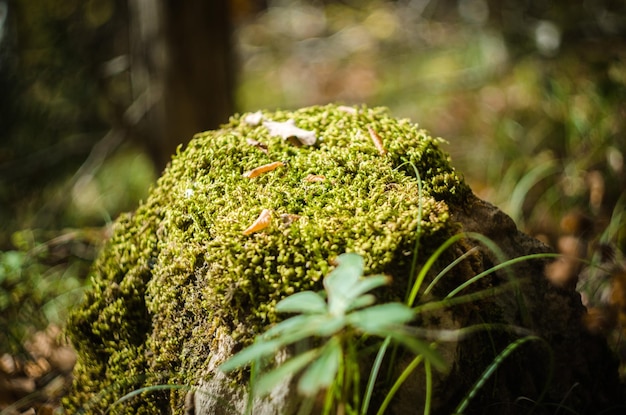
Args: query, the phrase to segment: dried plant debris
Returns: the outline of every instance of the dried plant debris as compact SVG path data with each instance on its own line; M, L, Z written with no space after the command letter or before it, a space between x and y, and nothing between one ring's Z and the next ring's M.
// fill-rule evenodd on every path
M286 140L290 141L292 144L308 146L316 145L317 139L314 131L305 130L300 128L295 125L295 122L292 118L284 122L265 121L263 124L268 130L271 136L279 136Z
M355 115L358 113L358 109L357 109L353 107L345 106L342 105L337 107L338 110L349 114Z
M327 178L323 175L309 174L304 179L304 181L311 183L318 182L322 182Z
M266 154L268 154L268 149L267 145L259 141L249 138L246 139L247 144L257 148Z
M300 219L300 216L295 214L281 214L280 217L281 221L284 226L288 226L290 225L294 222Z
M370 126L367 127L367 128L371 138L375 146L380 154L383 155L387 154L387 152L383 144L383 142L381 138L375 130Z
M285 166L287 164L281 161L277 161L257 167L251 170L244 173L243 176L249 178L253 178L258 176L264 173L272 171L279 167Z
M272 215L271 210L267 209L263 209L263 210L257 219L247 228L243 232L244 235L249 235L260 231L268 227L271 222Z
M256 126L260 125L263 120L263 115L261 111L255 111L257 112L247 114L244 118L243 121L247 124L251 126Z

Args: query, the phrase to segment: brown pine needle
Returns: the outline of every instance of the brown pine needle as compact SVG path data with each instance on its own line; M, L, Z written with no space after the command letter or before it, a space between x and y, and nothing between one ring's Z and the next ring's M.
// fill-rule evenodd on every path
M285 166L285 163L281 161L276 161L278 162L274 162L257 167L249 171L244 173L243 176L249 178L253 178L258 176L264 173L274 170L279 167L284 166Z
M243 232L244 235L249 235L264 229L270 225L272 216L271 210L267 209L263 209L263 210L257 219L246 229Z
M368 131L372 140L378 151L381 155L384 155L388 153L384 147L383 142L381 138L372 127L368 126Z

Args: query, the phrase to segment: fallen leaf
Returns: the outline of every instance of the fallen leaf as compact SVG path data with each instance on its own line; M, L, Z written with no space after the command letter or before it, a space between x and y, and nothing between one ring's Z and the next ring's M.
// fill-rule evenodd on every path
M247 138L246 141L249 145L256 147L266 154L268 153L268 149L267 145L263 143L253 139L249 138Z
M247 124L251 126L257 126L261 123L263 119L263 115L261 111L257 111L257 112L247 114L244 118L243 121Z
M285 166L285 163L281 161L276 161L278 162L274 162L260 166L249 171L244 173L243 176L249 178L253 178L258 176L261 174L274 170L279 167L284 166Z
M386 149L385 149L381 138L372 127L368 126L367 128L371 138L379 153L379 154L384 155L387 153Z
M244 235L249 235L264 229L268 227L271 222L272 215L271 210L267 209L263 209L263 210L257 219L247 228L243 232Z
M290 119L284 122L265 121L263 124L268 130L271 136L279 136L286 140L294 137L303 145L310 146L315 144L317 140L314 131L305 130L300 128L295 125L294 119Z

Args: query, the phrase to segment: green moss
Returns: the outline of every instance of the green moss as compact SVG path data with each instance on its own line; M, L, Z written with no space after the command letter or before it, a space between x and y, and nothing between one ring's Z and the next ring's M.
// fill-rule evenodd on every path
M235 116L222 129L198 134L183 151L176 155L148 199L134 214L119 218L114 234L93 269L94 284L82 306L74 312L67 330L79 353L75 385L65 404L71 411L96 398L94 412L108 407L115 399L139 387L161 383L191 384L210 356L215 328L227 327L234 338L246 343L275 320L274 305L283 297L299 290L321 289L321 279L331 268L332 259L344 252L357 252L365 257L366 273L386 272L394 277L394 284L383 296L389 299L403 297L416 238L420 238L420 260L455 229L449 218L447 203L462 201L469 193L469 189L450 166L448 156L439 149L440 142L406 120L393 119L384 108L359 107L356 113L332 105L289 111L265 112L265 120L279 121L294 120L298 127L315 131L319 141L315 146L298 148L279 137L270 137L267 127L249 125L243 116ZM128 405L128 413L148 413L164 406L180 409L180 398L169 400L167 392L151 393L148 405L135 400ZM270 227L246 237L243 232L265 208L273 212ZM286 166L250 179L242 173L274 161L286 161ZM369 137L368 125L381 136L388 154L381 155ZM322 182L306 182L309 173L326 177ZM266 152L246 140L254 139L267 145ZM283 223L279 215L294 215L291 222ZM422 179L421 198L414 166Z

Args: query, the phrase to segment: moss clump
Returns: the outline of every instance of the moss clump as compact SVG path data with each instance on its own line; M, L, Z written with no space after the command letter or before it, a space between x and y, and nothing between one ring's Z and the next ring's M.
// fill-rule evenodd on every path
M366 273L388 273L394 277L394 285L383 295L390 299L403 297L414 249L419 238L421 260L456 228L448 216L448 202L461 203L471 191L450 165L448 157L439 147L440 142L406 120L393 119L384 108L348 108L329 105L290 111L264 112L264 119L276 122L294 121L298 128L314 131L318 142L312 146L294 147L293 140L272 136L264 124L252 125L246 115L235 116L222 129L199 134L174 158L149 197L133 214L123 215L115 225L114 234L93 269L93 285L84 303L73 313L67 330L79 354L74 387L65 404L70 411L85 406L96 412L107 408L124 394L148 384L191 384L209 357L216 327L226 327L234 338L247 343L267 325L277 320L272 307L283 297L300 290L321 289L321 279L331 268L332 259L344 252L357 252L365 257ZM182 411L177 393L155 392L123 404L127 413L153 413L166 410ZM247 236L242 233L265 208L273 212L269 227ZM286 165L252 179L243 175L256 167L280 160ZM368 126L381 137L387 153L382 154L370 138ZM308 175L315 175L320 181L307 181Z

